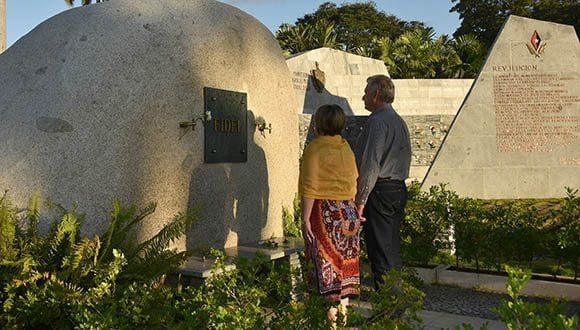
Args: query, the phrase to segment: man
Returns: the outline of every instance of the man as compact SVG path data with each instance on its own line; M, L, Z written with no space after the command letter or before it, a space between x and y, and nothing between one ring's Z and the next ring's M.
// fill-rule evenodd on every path
M402 266L400 254L400 227L407 198L407 189L404 180L408 178L411 159L411 147L408 129L405 123L392 107L395 92L394 85L391 79L384 75L376 75L368 78L363 98L366 109L371 112L366 125L357 141L355 152L359 173L355 201L358 211L366 220L363 225L368 254L375 281L375 290L383 283L382 275L392 268L400 270Z

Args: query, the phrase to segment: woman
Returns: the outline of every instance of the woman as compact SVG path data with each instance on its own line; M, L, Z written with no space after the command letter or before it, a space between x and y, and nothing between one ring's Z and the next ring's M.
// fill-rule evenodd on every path
M360 220L353 200L356 193L356 181L358 174L354 155L348 143L339 134L345 126L345 113L338 105L326 105L319 108L313 118L317 137L308 144L304 151L300 174L299 190L301 195L304 238L306 245L306 258L313 266L308 275L309 281L328 301L341 303L336 307L331 307L327 314L330 321L334 322L340 309L345 318L349 297L359 295L359 246Z

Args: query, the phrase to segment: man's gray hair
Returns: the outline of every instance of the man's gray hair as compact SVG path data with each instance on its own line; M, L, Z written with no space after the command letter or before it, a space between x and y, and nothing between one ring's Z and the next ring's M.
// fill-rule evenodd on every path
M381 99L386 103L393 103L395 96L395 88L393 82L391 78L385 75L380 74L378 75L374 75L367 78L367 83L373 93L378 90Z

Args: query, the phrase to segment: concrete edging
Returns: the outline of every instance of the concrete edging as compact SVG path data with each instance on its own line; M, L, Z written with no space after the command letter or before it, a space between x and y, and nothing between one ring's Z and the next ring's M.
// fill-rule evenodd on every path
M507 276L467 272L448 269L452 266L444 265L440 265L432 269L416 267L413 268L425 283L434 284L452 285L470 289L480 289L500 293L506 293ZM536 296L554 298L560 298L572 301L580 301L580 285L576 284L531 279L522 290L521 294L525 296Z

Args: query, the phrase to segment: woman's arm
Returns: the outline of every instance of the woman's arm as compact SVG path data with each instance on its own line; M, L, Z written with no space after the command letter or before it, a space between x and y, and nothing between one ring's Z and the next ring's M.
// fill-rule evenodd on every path
M305 230L306 238L310 241L314 240L314 235L313 235L310 222L310 218L312 211L314 202L314 198L302 197L301 200L302 219L303 227Z

